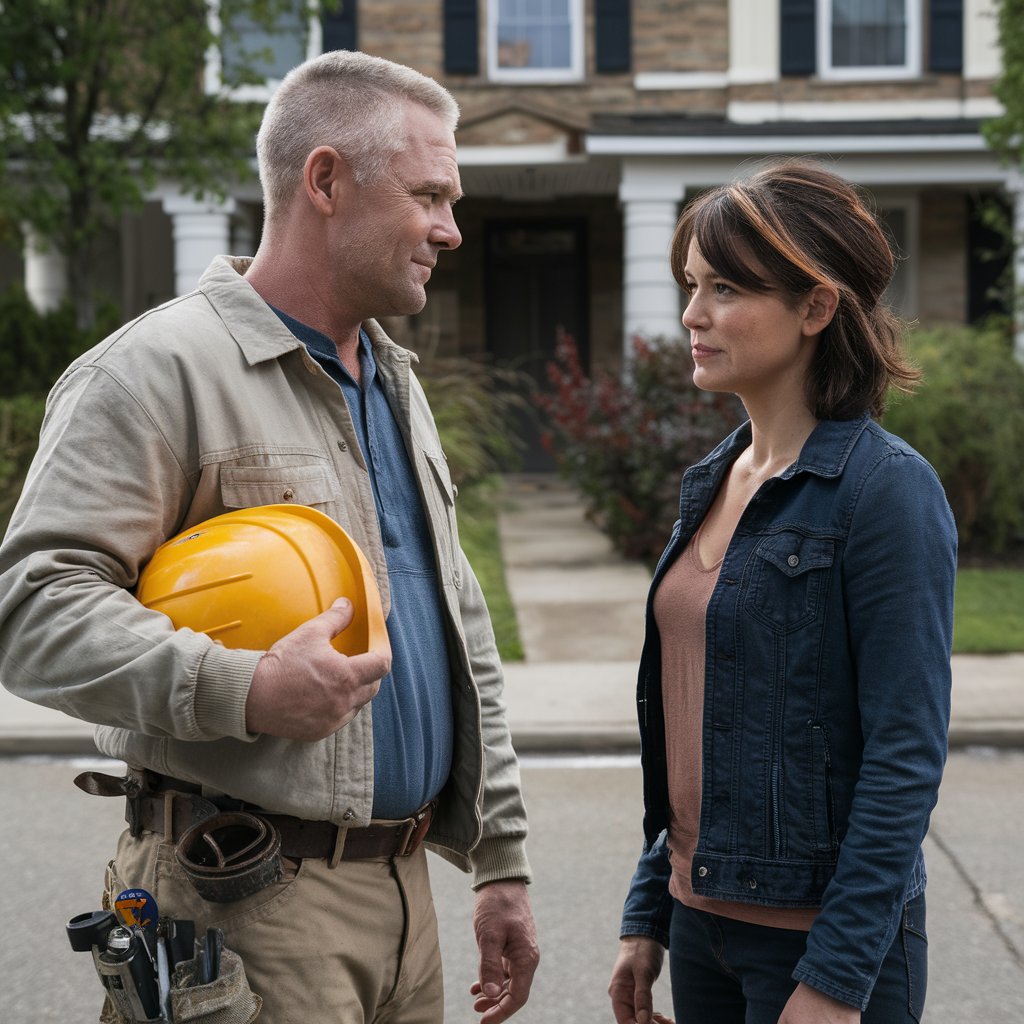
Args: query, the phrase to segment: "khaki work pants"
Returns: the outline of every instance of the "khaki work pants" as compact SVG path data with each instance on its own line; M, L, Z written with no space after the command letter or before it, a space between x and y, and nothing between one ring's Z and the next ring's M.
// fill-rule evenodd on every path
M116 859L108 869L106 888L108 898L125 888L143 887L155 897L160 915L195 920L198 937L211 925L223 929L225 946L240 954L251 989L264 999L259 1024L440 1024L444 1019L442 973L435 915L424 848L405 858L343 861L331 870L325 859L284 860L284 877L277 883L241 901L222 904L206 902L198 896L175 860L173 845L148 831L133 839L126 831L119 841Z

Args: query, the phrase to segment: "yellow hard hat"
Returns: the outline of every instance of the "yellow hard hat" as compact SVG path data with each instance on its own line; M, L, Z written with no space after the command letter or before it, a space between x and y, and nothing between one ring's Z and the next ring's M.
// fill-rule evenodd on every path
M165 613L177 628L186 627L204 633L229 648L264 650L298 626L329 608L336 599L347 596L354 608L353 622L332 641L336 649L347 656L390 647L375 575L361 550L341 527L325 514L307 506L278 504L233 511L202 522L165 542L158 548L140 576L136 597L145 606Z

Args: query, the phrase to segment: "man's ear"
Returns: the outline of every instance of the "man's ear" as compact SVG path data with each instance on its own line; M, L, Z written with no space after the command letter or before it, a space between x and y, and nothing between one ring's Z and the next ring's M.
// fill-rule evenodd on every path
M316 211L325 216L332 216L335 212L340 196L350 178L347 163L336 150L328 146L319 146L307 156L303 171L303 182L306 195Z
M808 336L820 334L832 320L837 308L839 299L838 292L831 286L820 284L812 288L804 298L803 303L804 310L803 333Z

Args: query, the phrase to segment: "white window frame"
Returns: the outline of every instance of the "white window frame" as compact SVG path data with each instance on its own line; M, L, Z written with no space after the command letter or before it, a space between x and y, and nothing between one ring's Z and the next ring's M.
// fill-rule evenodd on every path
M566 68L501 68L498 63L498 0L487 0L487 43L488 77L489 81L513 84L556 84L582 81L584 74L584 0L569 0L570 36L570 66Z
M227 98L236 102L267 103L280 84L281 79L267 78L263 84L242 86L226 91L222 76L223 68L223 57L219 44L209 46L205 55L204 70L204 88L207 94L214 95L226 92ZM307 3L308 17L305 60L321 55L322 50L322 29L320 21L318 3ZM219 39L222 27L220 14L221 8L220 0L208 0L207 20L210 29Z
M907 234L903 251L895 255L904 275L905 304L893 310L904 320L913 320L918 316L919 298L920 231L920 196L913 193L880 191L873 194L874 205L878 213L878 219L884 223L886 211L898 210L904 214Z
M920 77L922 60L922 0L904 0L907 30L906 35L905 60L902 65L877 65L857 67L832 67L832 0L817 0L817 29L818 73L821 78L840 81L863 81Z

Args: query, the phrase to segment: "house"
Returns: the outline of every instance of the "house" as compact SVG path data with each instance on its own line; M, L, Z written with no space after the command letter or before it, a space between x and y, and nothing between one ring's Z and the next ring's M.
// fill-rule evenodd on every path
M890 298L905 316L921 321L974 322L992 307L991 287L1000 265L980 257L995 244L979 213L983 200L1002 202L1024 230L1024 180L986 149L978 126L1000 110L990 88L1000 68L993 0L346 0L336 12L307 20L297 0L294 11L265 42L272 51L267 87L245 95L263 99L288 67L327 48L356 48L411 65L447 85L463 109L457 140L465 197L456 210L464 245L438 263L423 313L391 328L412 346L449 353L485 352L539 375L561 327L576 336L586 366L618 370L630 335L679 336L680 292L668 271L667 250L680 207L695 191L726 181L744 166L777 154L815 154L870 191L903 257ZM191 287L214 252L254 252L262 221L258 184L247 184L222 205L198 202L165 183L110 241L106 280L128 316ZM28 248L27 254L0 256L0 277L22 272L38 303L54 301L54 256ZM210 56L205 73L215 82L230 51ZM1017 282L1024 285L1024 260L1017 258Z

